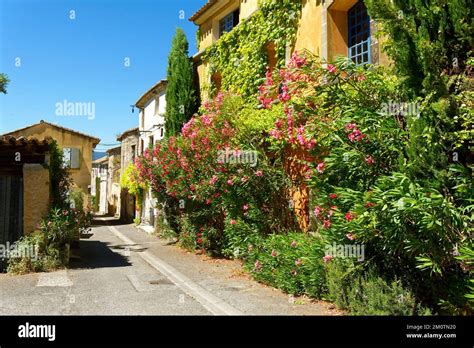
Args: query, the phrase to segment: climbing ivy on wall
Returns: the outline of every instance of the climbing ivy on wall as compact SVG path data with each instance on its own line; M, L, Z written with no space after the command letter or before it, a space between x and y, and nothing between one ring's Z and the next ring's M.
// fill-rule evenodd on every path
M256 94L269 64L267 46L272 42L275 46L277 67L284 66L287 43L291 44L296 40L297 26L301 11L301 1L285 0L259 0L259 10L243 21L230 32L225 34L214 44L206 50L203 60L209 63L211 77L216 71L222 75L221 86L223 90L231 90L240 94L247 100ZM213 92L213 85L209 86L211 96Z

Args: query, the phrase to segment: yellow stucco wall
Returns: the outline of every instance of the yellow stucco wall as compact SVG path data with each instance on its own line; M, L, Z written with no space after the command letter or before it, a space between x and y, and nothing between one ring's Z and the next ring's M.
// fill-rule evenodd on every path
M50 136L57 141L58 145L61 149L66 148L80 148L80 169L70 169L71 177L75 185L83 190L86 195L88 194L88 187L91 181L92 161L92 153L94 146L94 139L79 135L60 128L54 127L46 123L40 123L19 131L16 131L8 134L15 136L23 136L27 137L32 136L42 140L45 136Z
M49 170L38 164L23 164L23 190L24 194L23 201L23 216L24 234L28 234L34 231L36 226L48 212L50 195L50 183Z
M229 0L223 7L219 4L216 5L217 10L210 9L208 13L204 13L199 20L200 39L199 40L199 50L204 50L210 46L219 39L219 21L227 15L238 8L240 8L239 22L245 19L258 9L258 0Z
M302 0L302 11L296 38L294 49L298 51L305 49L319 56L323 53L321 52L322 28L322 6L318 0Z
M253 14L258 8L258 0L241 0L240 3L240 21L241 21L246 18Z

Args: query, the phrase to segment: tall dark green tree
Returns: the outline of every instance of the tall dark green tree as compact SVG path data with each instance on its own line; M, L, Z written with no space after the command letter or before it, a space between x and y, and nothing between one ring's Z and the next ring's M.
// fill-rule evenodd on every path
M472 0L364 0L371 18L380 24L381 33L386 40L384 46L393 63L394 69L400 80L400 90L421 106L421 118L407 123L409 145L406 150L409 160L408 169L415 177L446 184L446 166L451 162L467 164L471 161L471 151L469 143L470 127L474 115L469 106L473 90L472 65L474 53L474 9Z
M393 61L398 74L405 80L403 85L416 95L425 95L435 92L439 97L449 94L449 77L464 72L469 54L473 49L474 41L474 9L472 0L364 0L371 17L380 23L383 35L389 40L384 45Z
M178 28L172 42L172 46L169 56L167 74L167 78L168 82L166 96L166 123L165 127L167 136L174 136L180 133L183 124L189 120L195 111L196 101L193 78L193 66L188 51L189 45L185 35L182 29Z

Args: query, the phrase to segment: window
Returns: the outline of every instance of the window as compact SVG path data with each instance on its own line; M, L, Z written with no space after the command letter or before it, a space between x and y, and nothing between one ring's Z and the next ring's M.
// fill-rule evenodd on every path
M229 32L239 23L239 17L240 13L239 9L238 9L233 12L229 14L219 21L219 36L222 36L224 33Z
M140 149L142 156L144 152L144 141L142 138L140 141Z
M131 147L131 153L132 151L131 155L132 161L134 161L136 154L136 147L137 146L133 145Z
M160 132L160 137L163 138L164 134L164 129L165 128L161 127Z
M154 147L154 136L150 136L149 138L149 142L148 146L151 148Z
M68 167L71 169L79 169L80 167L80 149L76 148L64 148L63 151L63 162L64 166Z
M157 98L159 97L155 98L155 106L154 115L157 116L159 115L159 107L160 103L159 102L159 98Z
M358 1L348 12L348 39L349 43L348 48L349 58L358 65L366 64L371 62L370 45L370 18L368 15L366 7L362 1Z

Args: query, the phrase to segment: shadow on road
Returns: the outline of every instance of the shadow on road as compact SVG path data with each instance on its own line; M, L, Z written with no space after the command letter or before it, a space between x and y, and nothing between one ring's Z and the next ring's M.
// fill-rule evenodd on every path
M71 259L69 268L74 269L80 269L87 268L91 269L100 268L125 267L133 265L129 261L127 257L113 251L108 248L117 249L125 249L125 247L119 246L112 246L104 242L93 240L80 240L80 259Z
M94 219L91 226L93 227L102 226L107 226L107 225L111 226L122 225L127 223L125 222L115 218L109 217L101 217L99 218L94 218Z

